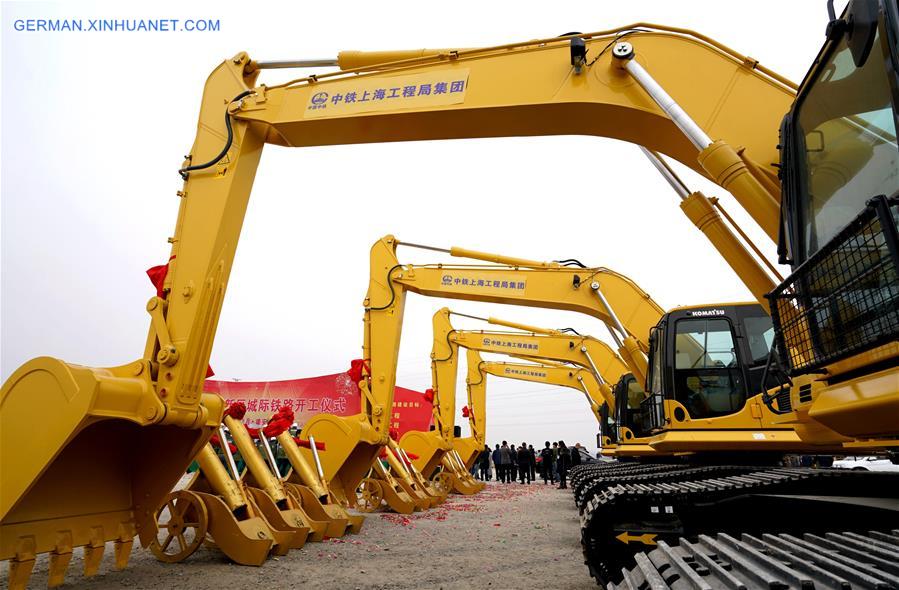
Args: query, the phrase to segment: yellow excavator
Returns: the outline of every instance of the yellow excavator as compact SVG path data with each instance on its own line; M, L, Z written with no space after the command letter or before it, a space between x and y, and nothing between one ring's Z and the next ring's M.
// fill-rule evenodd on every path
M444 307L435 313L432 320L433 328L432 368L435 409L439 414L440 429L426 433L408 432L400 441L402 445L407 446L419 457L419 461L424 468L431 467L431 472L421 470L428 476L446 453L453 453L452 464L444 466L453 478L460 472L467 474L476 456L483 448L484 424L478 424L475 415L468 416L472 431L481 433L466 440L455 437L455 400L460 342L471 351L494 350L488 346L482 347L477 338L462 340L464 332L457 331L448 319L455 313ZM528 329L533 333L541 332L545 334L525 342L507 341L517 346L513 351L510 347L503 351L525 357L538 356L536 347L549 358L565 360L575 355L594 372L586 383L592 395L606 395L609 401L613 400L610 384L614 384L627 369L616 353L607 344L592 338L580 338L575 348L571 348L574 341L571 336L558 331L537 329L489 317L488 322L500 325ZM452 482L459 493L474 493L468 480ZM446 450L446 441L451 441L451 451ZM472 402L469 408L474 408L478 403Z
M650 298L625 277L603 268L581 270L558 263L544 263L455 248L452 255L478 260L497 261L505 264L477 265L401 265L396 257L397 240L390 235L376 242L371 251L371 276L365 314L364 376L360 386L364 392L380 400L395 383L395 372L406 291L424 295L582 311L599 318L610 327L615 320L609 309L610 301L627 316L634 329L648 332L659 312ZM433 476L433 469L442 464L451 473L461 473L464 462L452 452L448 442L452 440L454 431L456 365L453 351L445 348L451 342L439 334L439 314L435 316L434 365L436 391L444 416L440 421L441 432L406 435L402 442L419 457L415 462L427 478ZM616 334L621 353L638 360L646 358L633 335L625 330ZM456 487L472 492L474 486L470 481ZM589 277L590 287L580 286ZM440 396L440 389L449 392L444 396Z
M548 359L533 359L535 364L527 363L493 362L483 360L479 351L470 349L466 351L467 357L467 372L466 383L470 436L454 439L453 443L454 447L468 469L472 467L480 454L485 449L486 439L486 387L488 375L573 388L584 393L594 414L598 421L608 421L608 411L603 409L605 401L602 387L591 370L554 362Z
M441 324L440 311L433 317L434 343L431 354L432 387L430 392L433 397L433 428L429 431L408 430L399 441L400 446L417 457L414 461L414 467L426 478L441 482L440 486L464 495L471 495L483 489L483 485L472 477L464 461L458 454L454 447L455 433L455 393L456 355L441 359L438 340L446 336L440 330ZM444 387L443 381L451 372L453 383Z
M676 159L727 189L779 247L795 272L771 292L778 365L794 384L763 399L790 424L816 423L867 446L876 443L885 449L899 446L897 369L896 293L888 287L896 282L896 175L894 97L897 17L894 2L855 0L842 17L833 17L826 45L797 93L796 86L744 55L693 31L643 23L611 30L526 41L487 48L362 53L349 51L327 64L340 70L273 84L256 84L263 69L323 65L306 61L265 62L240 53L220 64L206 80L194 145L180 171L185 180L164 289L145 306L152 320L146 347L139 359L111 368L88 368L45 357L27 362L3 384L0 411L0 461L4 466L0 511L0 558L10 560L10 586L25 586L37 553L50 553L54 580L63 579L67 555L76 547L86 548L86 573L94 574L106 541L116 542L116 566L125 567L135 532L146 545L155 535L154 511L218 426L223 409L220 398L202 395L202 384L251 186L264 144L299 146L475 137L587 134L626 140ZM341 502L388 439L386 417L392 391L384 397L366 397L361 415L338 422L322 419L321 432L342 443L322 466ZM717 216L709 201L683 201L691 219ZM53 424L37 438L28 430L37 419ZM85 491L50 502L56 489Z

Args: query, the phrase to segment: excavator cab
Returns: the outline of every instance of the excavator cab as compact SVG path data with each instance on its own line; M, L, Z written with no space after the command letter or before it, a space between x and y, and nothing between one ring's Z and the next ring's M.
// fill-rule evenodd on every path
M648 397L637 405L630 389L636 386L623 378L619 385L627 399L619 415L623 424L643 423L643 430L660 429L672 421L681 422L687 419L715 418L735 414L743 409L748 399L762 392L762 383L774 335L771 319L759 304L744 304L680 308L665 314L650 336L649 351ZM674 417L666 415L663 400L675 400Z
M782 223L779 247L780 262L791 265L793 273L768 294L776 336L776 359L790 377L824 374L816 396L801 396L781 412L801 408L814 420L846 436L867 438L895 432L899 410L895 369L899 348L899 193L897 130L899 126L899 8L894 0L852 0L840 18L831 13L828 39L799 89L796 100L781 124Z

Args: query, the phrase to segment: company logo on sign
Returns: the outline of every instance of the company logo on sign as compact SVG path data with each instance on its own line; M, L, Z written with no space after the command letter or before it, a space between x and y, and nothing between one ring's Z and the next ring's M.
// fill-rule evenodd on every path
M483 338L483 346L495 348L500 348L505 350L530 351L537 351L539 347L537 343L516 341L514 340L505 340L497 338Z
M527 377L546 378L548 373L542 371L538 371L518 369L507 367L503 370L507 374L514 375L518 375Z
M357 113L452 105L464 102L468 81L469 70L464 68L453 68L427 73L388 77L372 76L327 84L328 92L322 91L311 94L305 110L305 117L312 118L353 114Z
M480 274L476 271L457 271L444 273L441 278L441 285L448 290L461 291L489 294L523 294L526 287L526 281L515 275L500 275L493 273L488 275Z

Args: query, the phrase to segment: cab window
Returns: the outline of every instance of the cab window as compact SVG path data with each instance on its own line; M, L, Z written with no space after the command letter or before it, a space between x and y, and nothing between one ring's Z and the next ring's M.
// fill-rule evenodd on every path
M746 397L746 390L730 322L725 319L681 319L676 324L674 350L674 398L685 407L692 418L703 418L720 416L734 413L743 407Z
M744 319L744 325L746 329L746 333L749 350L752 358L750 360L753 365L760 363L764 363L768 358L774 339L774 330L772 321L770 316L749 316Z
M800 183L801 230L803 234L801 245L806 258L816 252L862 211L867 200L878 195L890 196L899 191L899 152L896 135L896 119L886 63L889 58L887 47L878 32L871 52L862 67L856 67L844 36L817 75L798 108L796 136L798 143L797 155Z

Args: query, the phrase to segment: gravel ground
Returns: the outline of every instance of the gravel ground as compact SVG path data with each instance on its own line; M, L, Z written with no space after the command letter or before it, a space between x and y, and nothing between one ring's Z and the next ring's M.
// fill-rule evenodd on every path
M453 496L442 506L406 517L390 513L369 514L361 533L319 543L307 543L303 549L269 561L261 568L235 566L214 550L201 548L183 564L161 564L146 550L135 547L127 570L114 572L111 547L107 550L99 575L87 580L81 576L82 561L78 550L69 567L66 587L90 589L130 587L135 588L231 589L248 587L265 588L417 589L520 588L584 589L597 588L588 575L579 544L579 521L570 490L560 490L545 484L491 484L475 497ZM30 587L45 588L47 579L47 559L43 556L36 564ZM6 564L0 570L0 581L6 586Z

